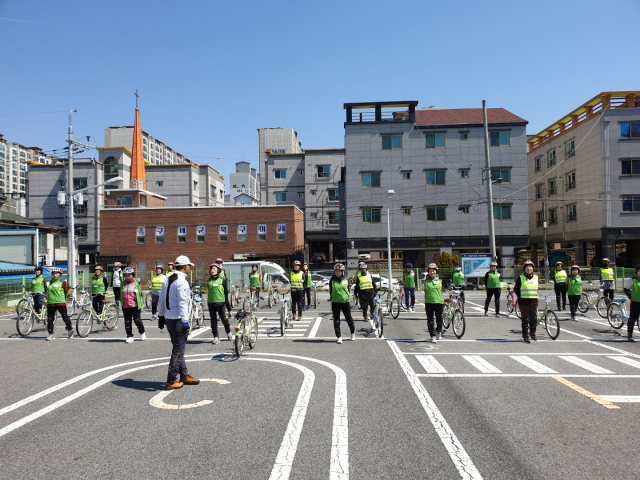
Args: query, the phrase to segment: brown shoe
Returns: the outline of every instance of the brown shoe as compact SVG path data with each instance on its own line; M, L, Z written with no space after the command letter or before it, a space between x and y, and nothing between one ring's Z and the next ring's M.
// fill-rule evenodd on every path
M166 384L165 382L165 390L177 389L182 388L183 384L182 382L176 380L172 383L167 382Z
M537 341L537 338L535 333L532 333L531 335L531 339L535 341Z
M525 343L529 344L530 342L530 338L528 336L524 336L526 337L523 337Z
M200 382L201 381L195 378L190 375L187 375L187 376L180 379L180 382L187 385L198 385Z

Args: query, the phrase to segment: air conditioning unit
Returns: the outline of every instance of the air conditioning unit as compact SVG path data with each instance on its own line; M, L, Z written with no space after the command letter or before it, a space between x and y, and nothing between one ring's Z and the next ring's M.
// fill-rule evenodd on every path
M52 256L48 254L44 254L46 255L43 255L43 265L47 266L51 266L52 264Z
M66 196L64 191L59 191L57 194L57 204L61 206L66 204Z

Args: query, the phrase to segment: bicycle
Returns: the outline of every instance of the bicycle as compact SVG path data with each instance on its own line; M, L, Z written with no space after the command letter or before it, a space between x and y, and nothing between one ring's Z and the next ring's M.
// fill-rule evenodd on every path
M236 333L234 346L236 354L239 358L244 352L246 344L250 349L254 349L258 336L258 330L257 319L251 310L239 310L235 318L239 321L235 329Z
M19 300L16 306L16 314L19 316L24 311L28 308L27 305L28 301L32 299L32 295L28 292L26 290L23 285L22 290L22 296L21 300Z
M279 304L280 299L279 298L277 285L273 284L267 295L269 309L278 304Z
M200 285L199 283L194 286L191 294L192 298L192 302L191 317L189 333L190 335L192 327L195 326L201 328L205 326L204 319L204 308L202 298L202 292L200 289Z
M461 295L461 290L451 286L449 288L449 298L444 299L445 309L443 313L443 333L451 326L453 325L453 330L456 337L460 338L464 335L466 328L466 322L464 313L461 307L462 303Z
M150 280L148 282L149 289L150 289L145 296L145 298L144 303L146 308L150 310L152 309L152 301L153 295L151 292L151 288L152 284Z
M607 297L604 296L604 290L601 286L598 290L591 288L585 289L581 295L581 298L578 305L578 310L582 313L586 313L589 308L595 308L599 315L603 318L608 318L607 310L611 300ZM593 287L593 282L589 280L589 286Z
M289 294L289 290L279 290L280 295L282 295L282 306L279 313L280 315L280 326L281 336L284 336L286 328L291 328L292 324L292 313L290 305L291 299L285 295Z
M116 328L119 317L119 311L116 304L111 302L111 300L102 300L103 306L102 314L98 315L93 308L91 303L85 305L76 322L76 332L80 337L84 338L88 336L92 329L94 320L97 324L102 324L106 329L110 331Z
M309 307L313 307L313 309L317 309L317 293L318 291L317 286L317 282L312 282L311 295L311 302L309 306Z
M75 312L76 307L81 311L90 301L90 294L85 290L80 290L81 296L80 301L77 300L76 295L76 289L72 288L70 294L66 297L67 311L69 317L72 317Z
M389 303L388 310L393 318L397 319L401 310L405 312L410 312L411 310L406 307L406 299L404 290L401 286L399 295L393 289L388 296L391 295L391 299Z
M537 325L539 325L544 322L544 326L546 331L550 338L554 340L558 337L560 332L560 328L557 317L556 313L552 310L550 306L552 299L545 295L544 294L545 302L545 308L543 313L541 316L540 312L536 312Z
M507 298L506 296L507 304L507 310L509 314L513 313L515 311L517 316L521 319L517 306L517 297L515 293L512 285L508 284L507 287Z
M241 288L239 284L234 284L234 285L230 294L230 302L233 307L234 303L235 305L239 305L241 300L242 300Z
M244 300L243 307L245 310L249 310L253 311L253 310L258 308L257 304L260 298L259 295L260 294L259 289L250 289L247 296Z
M372 314L372 333L375 331L380 339L383 335L384 327L384 315L382 307L382 300L381 296L384 292L381 288L376 294L374 301L374 306Z
M627 325L629 318L626 307L627 298L617 298L610 303L607 309L607 318L611 326L615 329L620 329L623 325ZM638 330L640 330L640 322L638 322Z
M34 303L30 297L25 300L23 311L19 315L16 322L16 326L18 333L22 336L28 336L32 329L35 323L44 323L46 328L47 316L47 312L46 305L42 304L40 313L35 312Z

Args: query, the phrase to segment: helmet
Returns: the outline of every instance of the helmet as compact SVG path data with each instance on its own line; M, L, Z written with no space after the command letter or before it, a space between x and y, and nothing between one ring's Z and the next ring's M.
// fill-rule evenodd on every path
M640 264L637 264L635 267L635 271L638 272L636 271L640 270Z
M608 264L610 263L610 259L608 258L603 258L602 261L603 264Z
M189 258L185 255L181 255L176 258L175 262L175 266L184 266L189 265L194 266L194 264L190 262Z
M221 264L223 263L223 259L221 258L217 258L215 262L216 264L220 263Z
M435 269L437 272L439 269L439 268L437 264L436 263L432 263L428 265L428 270L433 269Z
M558 265L562 266L563 263L561 261L557 261L555 264L555 266L559 266Z
M301 262L297 260L293 262L293 266L301 266Z
M43 267L40 265L39 265L35 267L34 272L41 271L39 272L43 272Z
M94 270L101 270L103 269L101 265L96 265L94 268Z
M496 266L497 268L498 264L496 261L492 261L490 264L490 266Z
M580 267L578 265L574 265L572 266L571 267L571 271L576 270L578 270L578 272L580 271Z
M62 273L62 269L58 267L52 267L51 270L52 273Z
M217 270L217 272L220 272L221 268L220 266L215 263L214 263L209 266L209 270L210 272L211 268L215 267Z
M404 266L407 268L412 268L412 263L408 263Z
M133 275L135 271L133 267L127 267L123 269L123 273L126 275L129 274Z
M121 262L115 262L114 265L114 267L121 267L122 263L121 265Z
M533 267L535 270L535 263L530 260L525 260L527 261L523 262L523 271L525 267L529 265Z
M168 266L174 266L174 262L170 262L172 261L168 262Z
M158 269L162 269L160 270L164 271L164 266L161 264L157 265L156 265L155 269L157 270ZM126 268L125 269L126 271Z
M363 262L359 262L358 267L360 270L364 264L365 266L365 263Z
M366 263L363 262L361 263L359 268L362 269L367 269L368 267Z
M345 265L341 263L336 263L334 267L334 270L340 270L344 271L345 269Z

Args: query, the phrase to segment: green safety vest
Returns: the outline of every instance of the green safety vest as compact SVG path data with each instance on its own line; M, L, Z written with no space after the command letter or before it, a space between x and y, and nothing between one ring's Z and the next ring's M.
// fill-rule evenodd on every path
M160 291L167 277L163 274L159 274L161 275L154 276L152 277L151 284L151 289L153 290Z
M106 292L105 291L104 278L101 274L101 276L97 278L94 276L91 280L92 290L92 294L94 295L102 293Z
M224 279L219 276L213 277L208 280L208 297L207 299L208 303L225 303L226 301L224 293L224 288L223 281Z
M307 271L306 274L307 275L306 288L311 288L312 286L312 276L311 272Z
M415 288L416 286L415 272L411 271L411 272L404 271L404 281L403 286L406 288Z
M465 284L465 277L463 272L461 271L455 271L453 275L453 284L456 286L461 286Z
M36 277L32 280L32 284L31 291L33 293L44 293L45 290L44 277L41 275Z
M303 287L303 273L301 270L297 272L293 271L290 274L291 288L294 289L302 289Z
M608 269L601 268L600 270L601 276L601 280L604 281L612 281L614 280L614 276L613 269L611 268L606 268Z
M537 275L533 275L533 279L528 279L525 275L521 275L520 278L521 281L520 298L525 299L538 299L538 279Z
M142 310L143 306L143 302L142 299L140 286L136 279L135 281L134 279L135 284L134 291L138 310ZM121 305L124 305L124 293L126 282L123 281L122 286L120 293L120 301Z
M223 279L226 278L226 275L224 270L222 269L220 269L219 277Z
M566 270L562 269L564 270L556 271L555 274L555 283L561 284L566 282L567 276Z
M425 281L425 304L443 304L444 302L442 294L442 283L438 276L434 278L428 277Z
M582 291L582 280L579 274L575 276L572 275L568 277L568 287L567 294L570 296L577 296L581 295Z
M368 271L366 275L364 275L360 274L359 279L359 286L360 290L364 290L373 289L373 280L371 275Z
M249 274L250 284L250 288L259 288L261 287L260 283L260 273L258 272L252 272Z
M63 287L63 283L59 278L57 281L53 281L49 284L47 298L47 305L62 304L66 304L66 298L65 293Z
M332 302L337 303L349 303L349 280L343 276L339 281L332 280L332 289L331 298Z
M631 290L631 298L632 302L640 302L640 279L636 278L633 279L633 284Z
M489 272L486 288L501 288L500 275L498 272L494 272L490 271Z

